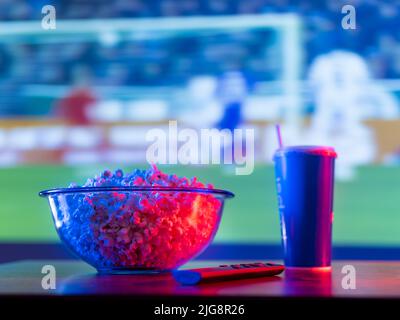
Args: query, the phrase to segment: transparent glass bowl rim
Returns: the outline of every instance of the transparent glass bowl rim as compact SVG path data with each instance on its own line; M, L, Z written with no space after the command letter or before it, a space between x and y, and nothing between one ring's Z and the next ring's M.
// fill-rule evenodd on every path
M203 188L185 187L174 187L152 186L108 186L104 187L85 187L63 188L57 188L45 190L39 192L39 196L44 197L63 194L89 193L98 192L162 192L183 192L194 193L211 194L225 199L228 198L233 198L235 195L231 192L226 190L218 189Z

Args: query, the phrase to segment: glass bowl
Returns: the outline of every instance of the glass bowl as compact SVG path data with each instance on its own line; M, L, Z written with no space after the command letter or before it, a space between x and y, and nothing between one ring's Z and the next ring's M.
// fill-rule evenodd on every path
M74 254L97 269L99 273L146 273L166 271L177 268L202 252L214 238L220 222L225 199L234 197L233 193L224 190L199 188L150 187L85 187L54 189L42 191L38 194L48 199L56 229L61 240Z

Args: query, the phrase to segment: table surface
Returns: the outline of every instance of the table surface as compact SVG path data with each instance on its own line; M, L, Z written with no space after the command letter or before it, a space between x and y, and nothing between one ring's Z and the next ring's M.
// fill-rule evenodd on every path
M37 260L35 261L22 261L0 265L0 295L62 295L103 294L141 296L178 296L265 297L291 297L295 296L314 297L355 297L378 298L400 298L400 262L372 261L335 261L331 272L285 272L279 276L221 282L192 286L183 286L177 283L169 273L153 275L97 275L95 270L83 262L71 260L55 260L51 261ZM56 270L56 290L44 290L41 285L43 276L41 272L44 265L53 265ZM342 273L343 269L346 265L354 266L356 273L356 289L344 289L341 284L346 274ZM185 268L220 265L222 261L202 261L188 263ZM226 261L222 263L242 263L247 261Z

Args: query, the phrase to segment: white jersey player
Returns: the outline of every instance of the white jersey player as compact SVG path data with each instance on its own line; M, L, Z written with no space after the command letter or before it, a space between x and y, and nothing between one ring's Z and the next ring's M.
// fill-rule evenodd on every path
M363 124L363 119L374 118L392 118L397 116L398 109L395 99L372 81L366 62L358 54L346 51L335 51L317 57L311 65L309 73L309 81L315 105L315 112L313 116L309 134L308 143L332 145L337 149L339 155L338 162L338 178L348 179L354 176L354 165L369 163L374 160L376 149L373 132Z

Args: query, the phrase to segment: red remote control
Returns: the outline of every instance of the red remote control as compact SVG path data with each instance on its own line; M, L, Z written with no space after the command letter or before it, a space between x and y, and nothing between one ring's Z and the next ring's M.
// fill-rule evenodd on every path
M178 270L173 272L173 275L176 280L182 284L187 285L193 285L201 283L242 279L277 275L284 271L284 266L279 264L256 262L258 263L249 263L225 265L221 265L218 267L201 268L184 270Z

